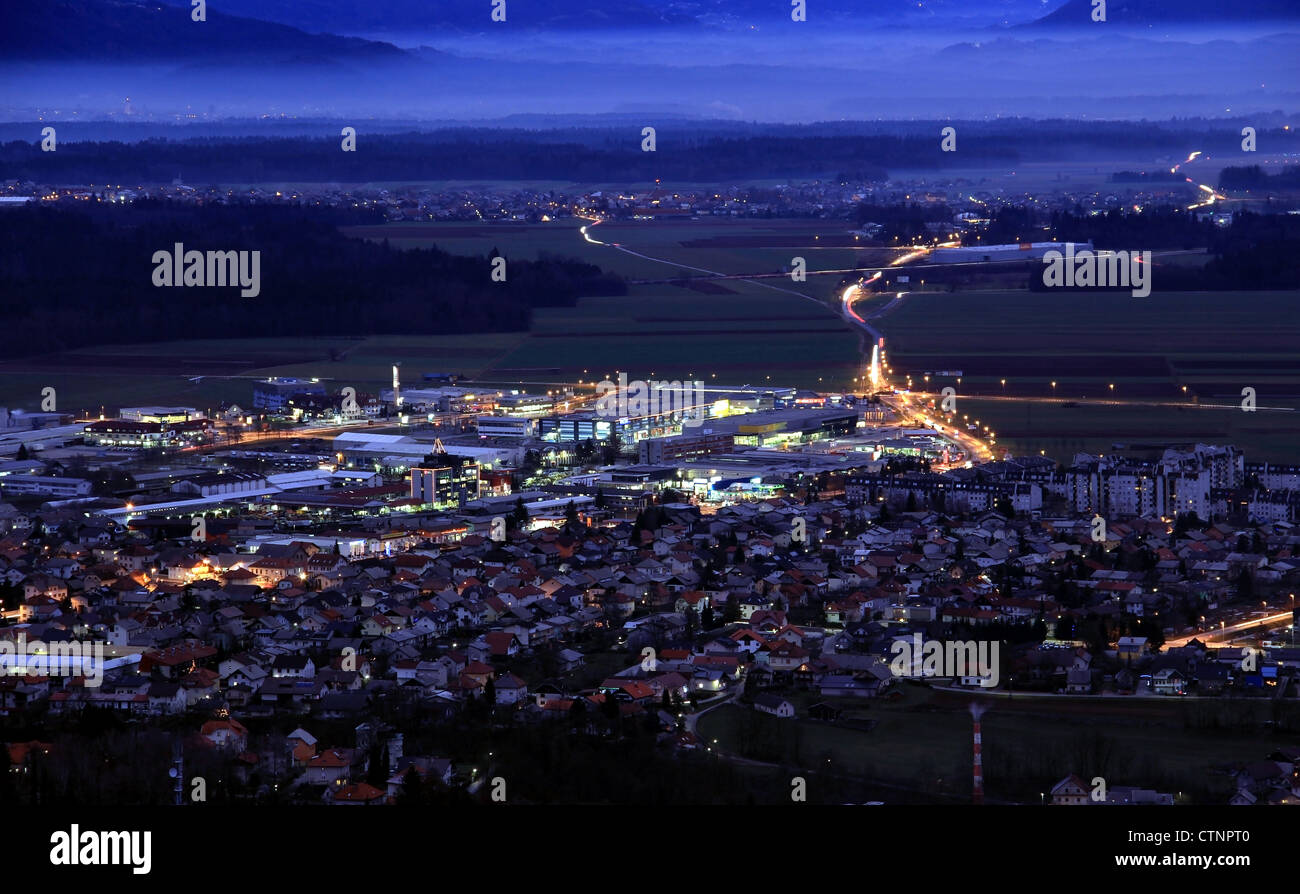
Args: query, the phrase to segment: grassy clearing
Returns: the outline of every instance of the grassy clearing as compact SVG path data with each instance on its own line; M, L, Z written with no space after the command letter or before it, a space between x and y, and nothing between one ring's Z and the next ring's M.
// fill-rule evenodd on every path
M1262 735L1257 724L1271 715L1268 699L1217 702L1212 710L1231 714L1239 723L1228 729L1210 729L1199 712L1211 709L1189 700L1105 700L1061 697L1035 698L1027 696L993 700L982 719L986 791L991 799L1039 802L1039 793L1070 773L1105 776L1111 785L1136 784L1160 786L1162 791L1185 792L1197 800L1222 801L1232 789L1226 777L1213 772L1214 765L1261 759L1271 747L1290 743L1295 737ZM807 720L801 703L797 753L785 757L809 768L829 767L854 775L948 797L969 797L972 723L967 707L972 697L908 685L900 702L835 700L845 713L877 721L868 732ZM728 752L744 748L745 708L730 704L700 718L700 735Z

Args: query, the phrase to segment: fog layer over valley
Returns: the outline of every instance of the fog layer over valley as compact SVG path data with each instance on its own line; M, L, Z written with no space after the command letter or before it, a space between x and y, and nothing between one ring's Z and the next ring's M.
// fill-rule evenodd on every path
M1300 25L1186 21L1159 28L1110 22L1064 27L1034 22L1033 14L1060 4L974 3L974 14L819 16L814 4L805 23L774 18L667 25L570 29L530 28L511 22L471 30L455 24L360 32L384 43L318 33L332 17L303 15L295 26L285 4L267 4L281 25L235 17L211 7L206 23L191 22L185 9L108 0L56 3L19 10L20 23L0 40L0 121L118 118L189 120L270 115L330 117L489 120L515 114L579 115L616 113L785 122L845 119L1029 116L1127 118L1251 114L1295 107L1295 59L1300 47ZM222 5L239 12L249 4Z

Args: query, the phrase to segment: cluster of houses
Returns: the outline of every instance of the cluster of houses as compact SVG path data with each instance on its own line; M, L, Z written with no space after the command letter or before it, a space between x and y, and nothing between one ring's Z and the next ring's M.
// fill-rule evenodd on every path
M1270 752L1261 760L1240 762L1213 768L1215 772L1228 778L1236 787L1226 803L1232 806L1275 805L1277 806L1300 805L1300 747L1282 746ZM1133 786L1107 785L1105 779L1095 778L1090 782L1072 773L1054 785L1050 791L1050 803L1054 805L1074 806L1095 805L1125 805L1168 806L1176 803L1174 795Z
M649 714L679 747L696 744L678 715L684 702L725 696L743 681L757 711L792 719L806 692L818 703L812 719L834 719L843 700L876 698L895 691L890 648L902 637L1007 639L1007 630L1035 631L1007 644L1004 686L1078 695L1216 695L1232 688L1282 696L1300 653L1280 647L1247 667L1238 648L1214 647L1209 635L1163 651L1149 635L1232 599L1247 583L1291 584L1291 556L1300 539L1285 522L1244 529L1221 525L1183 531L1156 520L1113 521L1099 542L1088 519L1008 518L996 511L955 518L933 510L888 513L831 499L808 503L776 498L722 507L708 516L686 503L657 507L652 520L512 532L501 542L469 529L394 527L386 532L323 529L300 538L259 525L231 527L203 541L164 538L70 508L3 514L8 533L0 540L0 586L5 594L0 641L97 642L106 650L102 677L33 673L0 675L0 714L13 715L40 704L57 716L94 706L141 718L190 713L203 718L212 745L243 754L239 722L281 715L365 723L381 701L416 702L428 716L452 718L472 701L528 722L570 716L577 700L596 713L611 699L622 716ZM1097 651L1077 631L1084 622L1129 630ZM358 788L344 796L366 803L380 795ZM319 761L344 761L336 742ZM365 544L346 553L338 544Z

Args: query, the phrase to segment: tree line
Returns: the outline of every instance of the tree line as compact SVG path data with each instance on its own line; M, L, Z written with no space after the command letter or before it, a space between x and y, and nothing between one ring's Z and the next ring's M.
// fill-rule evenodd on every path
M506 282L494 282L488 258L453 255L435 248L403 250L342 235L337 224L357 219L323 210L251 204L200 206L144 199L127 207L93 205L83 209L22 208L0 214L0 312L5 317L11 357L71 349L91 344L145 342L190 337L213 338L356 335L399 333L428 334L527 330L534 307L573 306L581 296L626 294L624 280L578 260L549 256L533 260L507 258ZM254 298L240 298L238 287L157 287L153 281L155 251L172 251L181 242L187 251L260 251L260 293Z

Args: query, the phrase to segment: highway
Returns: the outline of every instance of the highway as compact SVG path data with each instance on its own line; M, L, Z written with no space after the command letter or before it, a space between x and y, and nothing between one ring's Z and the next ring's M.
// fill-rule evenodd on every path
M996 458L991 445L955 424L941 419L924 405L931 395L896 390L890 384L883 365L877 381L871 385L883 402L903 418L917 420L926 427L934 429L955 443L972 462L987 462ZM866 332L874 343L884 335L871 324L904 302L909 292L898 292L887 304L864 317L855 311L853 304L870 294L866 287L880 280L883 274L879 270L862 282L848 286L841 295L842 316L847 323Z

